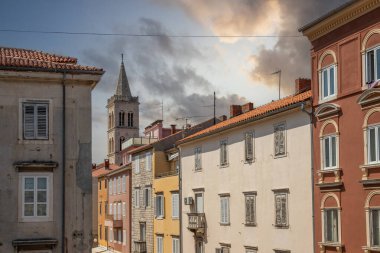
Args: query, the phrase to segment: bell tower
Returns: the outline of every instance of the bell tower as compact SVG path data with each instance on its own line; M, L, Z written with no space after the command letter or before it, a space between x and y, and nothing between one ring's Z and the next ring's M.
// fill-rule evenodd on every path
M118 165L122 164L121 150L122 142L132 137L139 137L139 104L138 97L133 97L130 89L128 80L125 69L122 54L122 57L119 75L115 93L112 97L108 99L107 107L108 115L108 129L107 133L108 139L108 158L111 163Z

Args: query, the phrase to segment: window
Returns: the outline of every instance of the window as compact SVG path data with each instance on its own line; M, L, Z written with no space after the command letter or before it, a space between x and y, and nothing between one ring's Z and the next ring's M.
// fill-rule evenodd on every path
M117 218L118 213L116 212L118 211L117 208L117 203L113 203L113 219L116 220Z
M107 180L104 180L104 188L107 188Z
M44 140L48 139L48 134L49 126L48 121L49 105L46 103L23 103L23 138L27 140L36 139L40 139Z
M177 238L173 237L172 240L172 253L179 253L180 251L180 242L179 238Z
M124 126L125 124L125 113L121 111L120 113L119 111L119 126Z
M377 80L380 79L380 48L378 45L378 47L371 49L366 52L366 83L368 84L372 83Z
M223 166L227 166L228 164L228 155L227 144L228 146L227 140L222 140L220 143L220 165Z
M285 123L281 123L274 126L274 135L275 157L284 156L286 155L286 139L285 132L286 126L285 128Z
M370 220L371 238L371 246L379 247L380 245L380 209L370 209Z
M51 173L20 173L21 179L21 184L22 214L22 218L29 219L34 221L40 218L44 220L50 216L50 208L51 204L49 203L52 195L52 177Z
M339 241L338 236L338 210L336 209L325 209L324 212L324 238L325 242L337 242Z
M254 135L253 132L248 132L246 133L245 134L245 161L251 161L255 158L253 156L254 154L254 149L253 145L254 145L253 139Z
M104 213L106 213L108 209L108 204L106 200L104 203Z
M279 193L275 193L275 226L278 227L287 227L288 225L288 208L287 197L287 193L283 192L277 192Z
M110 179L109 182L109 195L112 195L113 187L112 183L112 179Z
M336 168L337 164L337 147L336 136L328 136L323 138L323 149L324 165L324 169L331 169Z
M113 207L112 203L110 204L109 205L109 212L108 210L109 213L107 214L112 215Z
M124 174L122 177L122 192L125 193L126 191L126 177Z
M164 196L161 194L157 194L156 197L156 211L155 209L156 213L156 218L163 218L164 216Z
M116 194L117 192L117 178L113 178L113 194Z
M111 228L109 228L109 241L112 242L113 242L113 229Z
M230 213L229 206L229 196L221 196L220 199L220 215L221 213L220 219L220 223L224 225L228 225L230 222L230 216L229 211Z
M118 211L117 215L117 219L119 220L123 219L121 218L122 216L122 204L120 201L118 204L117 202L117 207Z
M99 181L99 189L100 191L102 187L101 186L101 181Z
M144 189L143 202L145 207L149 207L150 206L151 198L151 189L152 188L148 187Z
M140 229L140 241L141 241L145 242L146 240L146 224L145 222L141 222L139 223Z
M120 242L122 242L122 238L123 240L122 235L122 230L120 229L117 230L118 240Z
M194 149L195 165L195 170L198 171L196 170L201 170L202 166L201 161L201 147L198 147Z
M330 98L336 95L336 65L332 65L324 68L321 71L321 95L322 99L325 99Z
M256 194L252 193L249 193L245 194L245 224L248 225L255 225L256 223Z
M140 162L139 155L135 155L137 156L134 156L134 163L135 167L134 165L134 170L135 174L139 174L140 172Z
M156 237L157 241L157 253L163 253L163 238L162 236L158 236Z
M368 163L372 164L373 163L379 163L380 161L380 150L379 146L380 142L380 136L379 132L380 126L372 126L374 127L369 127L367 131L367 146L368 152L367 150L368 158Z
M128 115L128 127L133 127L133 112L129 112Z
M101 216L102 212L102 204L103 203L99 202L99 213Z
M105 226L105 239L107 242L109 238L108 237L109 231L108 227Z
M102 239L102 225L99 225L99 239Z
M172 193L172 218L179 218L179 194L177 193Z
M147 154L146 152L146 171L151 171L152 167L152 155L149 151Z
M134 200L133 198L134 202L134 206L136 207L139 207L140 191L140 190L139 188L135 188L134 191Z
M248 247L248 245L245 249L245 253L257 253L257 248L255 247Z
M196 240L196 251L194 252L199 253L204 253L204 244L202 239L198 238Z

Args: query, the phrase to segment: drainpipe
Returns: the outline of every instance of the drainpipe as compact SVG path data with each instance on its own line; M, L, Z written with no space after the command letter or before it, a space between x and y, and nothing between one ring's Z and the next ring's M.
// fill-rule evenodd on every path
M315 207L314 198L315 200L314 193L314 170L313 166L314 156L314 148L313 129L313 110L312 108L312 112L308 112L305 108L305 103L302 103L301 106L301 111L307 114L310 118L310 124L311 152L311 181L312 201L312 227L313 247L313 252L315 253L316 240L315 237Z
M63 72L62 83L62 197L62 218L61 216L62 222L62 227L61 248L61 252L64 253L65 251L65 243L66 245L65 236L65 173L66 159L65 161L66 155L65 149L66 147L66 141L65 137L66 131L65 126L66 128L66 90L65 86L66 72Z
M180 253L184 252L183 251L183 237L182 228L183 224L182 217L182 180L182 172L181 155L181 149L182 148L178 147L178 151L179 155L178 154L179 164L179 202L179 210L180 228Z

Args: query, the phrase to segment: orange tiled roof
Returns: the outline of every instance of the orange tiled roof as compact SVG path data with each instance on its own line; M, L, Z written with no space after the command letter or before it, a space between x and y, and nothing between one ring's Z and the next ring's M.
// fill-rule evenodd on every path
M110 164L109 167L109 169L105 169L104 164L105 163L100 163L102 164L97 165L96 169L93 169L92 172L92 177L99 177L107 174L119 168L120 167L114 164Z
M246 113L237 116L221 122L215 125L200 131L181 140L177 143L183 143L191 140L198 137L202 137L209 134L231 127L240 123L244 123L246 121L252 120L259 116L263 116L266 114L289 106L295 104L305 101L311 98L312 94L310 90L305 92L287 97L270 103L266 104Z
M61 72L65 71L68 72L93 72L99 74L103 74L103 69L91 66L85 66L77 64L77 59L72 57L62 56L33 50L13 48L0 47L0 69L23 70L46 71Z

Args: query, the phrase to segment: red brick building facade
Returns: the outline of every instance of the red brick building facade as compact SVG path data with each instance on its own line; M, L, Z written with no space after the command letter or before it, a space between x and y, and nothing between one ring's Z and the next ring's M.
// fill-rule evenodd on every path
M351 253L364 252L380 252L380 82L380 0L364 0L362 1L352 1L300 29L309 39L312 45L311 56L313 104L315 118L313 131L314 147L314 204L315 226L314 234L316 252L347 252Z

